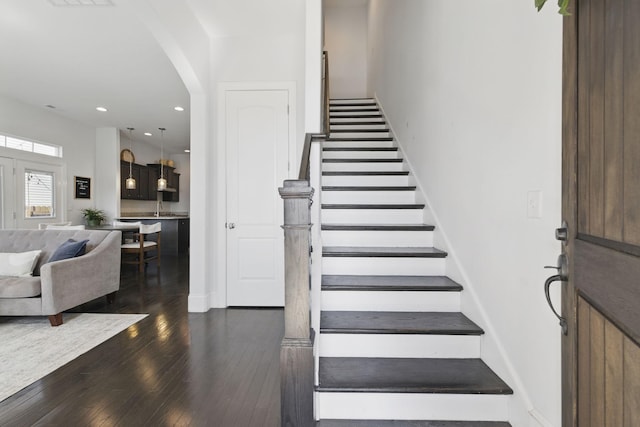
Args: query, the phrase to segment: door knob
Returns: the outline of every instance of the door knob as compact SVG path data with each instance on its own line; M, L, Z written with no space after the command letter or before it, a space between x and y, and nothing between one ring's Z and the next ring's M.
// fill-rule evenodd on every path
M230 229L234 229L235 227L235 223L228 223L228 228Z
M554 268L558 270L558 274L551 276L546 279L544 286L545 297L549 306L556 317L558 318L563 334L567 336L568 330L567 320L557 312L552 303L550 296L550 285L555 282L564 282L568 280L568 263L566 255L562 254L558 257L557 266L545 266L545 268Z

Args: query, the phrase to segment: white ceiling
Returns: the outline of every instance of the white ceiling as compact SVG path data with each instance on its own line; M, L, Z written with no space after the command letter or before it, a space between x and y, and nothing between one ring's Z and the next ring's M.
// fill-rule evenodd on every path
M171 152L180 152L189 146L189 94L171 63L150 34L136 18L127 14L127 8L115 6L91 6L57 7L52 4L61 0L0 0L0 94L42 108L53 104L53 112L93 127L116 127L124 131L128 127L134 127L133 140L146 141L159 146L159 127L167 128L164 139L165 148ZM102 113L95 110L96 106L108 107L108 112ZM178 113L172 108L179 105L186 110ZM152 132L154 137L146 137L141 134L147 131Z
M282 12L294 9L304 0L186 0L187 4L195 13L203 27L210 37L227 37L261 35L276 35L290 31L291 23L291 15Z

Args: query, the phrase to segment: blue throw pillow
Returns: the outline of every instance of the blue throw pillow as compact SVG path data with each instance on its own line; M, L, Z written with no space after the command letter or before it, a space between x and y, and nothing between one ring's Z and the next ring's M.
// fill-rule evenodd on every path
M48 262L52 262L71 258L79 256L84 255L86 250L86 245L89 240L76 241L72 239L70 239L65 242L59 246L49 259Z

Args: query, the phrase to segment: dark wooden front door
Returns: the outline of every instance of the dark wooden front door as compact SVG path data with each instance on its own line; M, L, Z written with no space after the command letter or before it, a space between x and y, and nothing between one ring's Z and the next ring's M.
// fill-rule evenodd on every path
M568 224L568 239L564 248L569 260L568 282L563 285L563 314L568 320L568 333L563 338L563 425L586 427L617 426L640 426L640 275L640 0L574 0L572 15L564 19L563 118L563 216Z

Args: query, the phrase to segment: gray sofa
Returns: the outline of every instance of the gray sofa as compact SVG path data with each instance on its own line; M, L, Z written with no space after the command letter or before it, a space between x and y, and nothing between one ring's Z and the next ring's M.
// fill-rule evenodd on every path
M9 252L13 253L37 250L42 251L34 270L33 277L16 277L0 276L0 316L47 315L53 327L62 324L62 312L66 310L105 295L112 302L120 283L121 231L80 230L0 230L0 252ZM47 263L53 252L69 238L78 241L88 239L85 255L74 258Z

